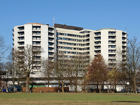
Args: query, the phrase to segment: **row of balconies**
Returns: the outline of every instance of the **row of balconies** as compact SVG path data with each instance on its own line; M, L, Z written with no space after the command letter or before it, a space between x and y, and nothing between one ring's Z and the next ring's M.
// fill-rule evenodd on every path
M90 37L82 37L84 36L80 37L72 36L68 36L58 35L58 37L67 38L77 39L84 40L88 39Z
M77 43L90 42L90 40L89 39L85 40L81 41L83 40L79 41L77 41L74 39L70 40L66 39L60 39L59 37L58 42L68 42Z
M24 37L20 37L22 38L19 38L18 42L22 42L25 41ZM41 41L41 38L33 38L33 41ZM49 38L49 42L54 42L54 40L50 40Z

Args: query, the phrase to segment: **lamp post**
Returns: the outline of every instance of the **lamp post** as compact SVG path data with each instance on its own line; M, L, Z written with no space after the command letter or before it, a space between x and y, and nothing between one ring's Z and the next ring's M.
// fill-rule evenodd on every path
M128 88L128 94L129 92L129 82L127 82Z

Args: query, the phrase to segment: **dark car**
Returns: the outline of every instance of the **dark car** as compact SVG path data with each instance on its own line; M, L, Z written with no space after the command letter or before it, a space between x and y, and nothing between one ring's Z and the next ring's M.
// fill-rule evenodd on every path
M15 90L13 91L17 92L21 92L22 90L21 86L15 85L14 88L15 86ZM12 85L8 88L8 92L12 92L13 90L13 85Z
M140 93L140 89L137 89L137 93Z

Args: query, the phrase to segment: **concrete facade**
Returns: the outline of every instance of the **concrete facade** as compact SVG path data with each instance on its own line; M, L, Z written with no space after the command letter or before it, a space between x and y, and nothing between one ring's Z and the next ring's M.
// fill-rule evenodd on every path
M27 23L27 24L14 27L13 38L13 48L17 48L20 49L24 48L27 44L33 46L33 48L41 48L43 49L43 53L38 57L41 59L38 59L40 64L37 68L33 68L36 69L41 69L41 61L44 59L54 60L55 53L64 53L68 59L76 55L81 55L85 54L87 58L88 59L85 59L88 63L92 61L95 55L96 56L98 52L102 55L106 62L109 66L110 70L117 62L118 61L122 60L120 61L126 62L126 55L127 37L127 33L120 30L113 29L109 28L97 30L94 30L84 29L80 27L69 26L65 25L60 25L58 24L54 26L56 27L51 27L51 26L38 23ZM120 56L119 52L123 52L123 56Z

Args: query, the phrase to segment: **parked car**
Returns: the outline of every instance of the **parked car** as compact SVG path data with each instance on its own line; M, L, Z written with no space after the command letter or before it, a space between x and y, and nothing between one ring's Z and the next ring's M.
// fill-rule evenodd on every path
M140 93L140 89L137 89L137 93Z
M128 90L122 89L121 92L128 92ZM129 89L129 92L131 92L131 89Z
M15 85L14 87L14 91L17 92L21 92L22 90L21 86ZM12 85L8 88L8 92L12 92L13 90L13 85Z

